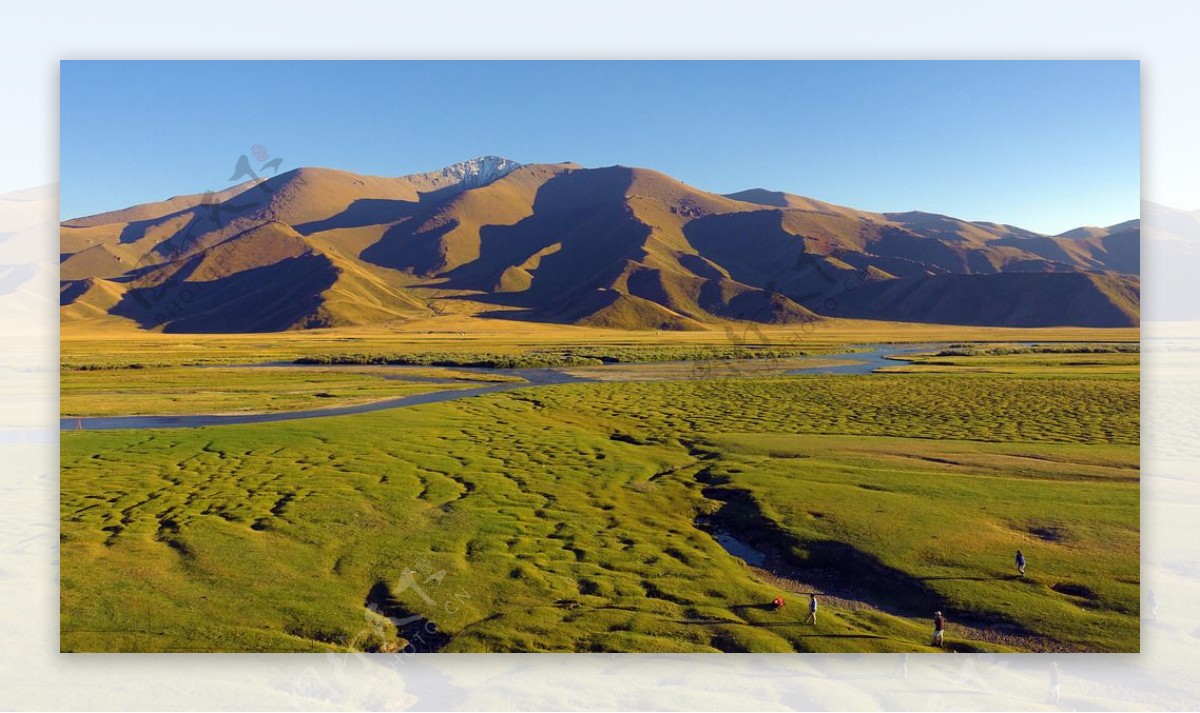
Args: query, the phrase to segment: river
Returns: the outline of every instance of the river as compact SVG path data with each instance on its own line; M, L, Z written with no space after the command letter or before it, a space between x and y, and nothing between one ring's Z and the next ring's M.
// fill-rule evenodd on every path
M64 431L87 430L188 428L275 422L356 414L449 401L516 389L568 383L582 383L599 381L566 373L571 368L503 369L475 367L454 367L458 370L522 377L525 382L507 382L474 388L413 395L349 406L282 412L220 415L150 415L68 418L60 418L60 429ZM868 351L811 357L822 362L820 366L794 368L783 373L788 375L809 374L871 374L881 367L896 364L890 357L900 357L939 348L937 344L875 346ZM249 366L267 367L300 366L288 363L276 362ZM846 361L845 365L828 365L829 360ZM404 370L404 366L386 366L390 370ZM623 383L609 379L605 383Z

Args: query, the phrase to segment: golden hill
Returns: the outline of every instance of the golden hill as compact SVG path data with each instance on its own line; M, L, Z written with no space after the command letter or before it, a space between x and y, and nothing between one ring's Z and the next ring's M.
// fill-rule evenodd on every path
M1002 224L971 222L929 213L871 213L759 188L723 196L702 191L656 171L618 166L589 169L570 163L522 165L491 157L425 174L395 178L365 176L329 169L304 168L211 194L192 195L64 222L61 229L62 320L119 319L146 329L191 332L267 331L393 322L473 305L495 317L636 329L690 330L731 320L779 324L806 322L830 315L969 324L1124 326L1137 323L1138 222L1048 236Z

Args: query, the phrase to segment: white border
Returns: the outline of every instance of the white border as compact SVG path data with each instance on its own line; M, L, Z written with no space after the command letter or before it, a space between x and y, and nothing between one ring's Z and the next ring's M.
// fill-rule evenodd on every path
M21 4L6 7L0 51L4 99L0 118L0 232L0 264L31 264L37 272L22 291L0 297L0 493L6 512L0 523L0 707L38 709L271 709L408 708L431 709L1034 709L1045 707L1046 657L913 656L907 679L894 677L899 658L882 656L443 656L397 661L362 656L66 655L57 654L57 312L52 290L56 277L56 190L15 191L57 182L57 62L77 58L1088 58L1143 60L1144 197L1190 209L1200 208L1200 94L1197 90L1199 6L1165 2L873 2L817 3L573 2L453 3L322 2L256 3L220 1L185 5L144 2ZM1083 707L1183 709L1200 707L1197 586L1200 581L1197 522L1200 405L1199 331L1175 324L1147 326L1146 334L1177 338L1146 351L1143 374L1143 589L1155 592L1158 616L1144 621L1142 655L1061 656L1064 700ZM1157 306L1144 302L1143 318L1153 320Z

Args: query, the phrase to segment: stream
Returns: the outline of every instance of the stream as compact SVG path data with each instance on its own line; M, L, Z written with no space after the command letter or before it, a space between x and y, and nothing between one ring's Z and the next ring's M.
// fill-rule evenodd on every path
M601 381L566 373L575 367L506 369L479 367L453 367L459 371L522 377L525 382L508 382L472 388L412 395L348 406L282 412L215 415L143 415L96 417L60 417L60 431L88 430L186 428L275 422L358 414L455 400L516 389L570 383L584 383ZM785 375L814 374L870 374L882 367L896 364L897 360L888 358L926 352L941 346L937 344L875 346L868 351L810 357L825 362L832 360L846 361L846 365L799 367L785 371ZM287 362L272 362L236 367L308 367ZM395 375L387 378L427 381L448 381L425 377ZM426 369L420 366L380 365L390 370ZM663 365L686 364L691 362L655 362ZM611 364L604 367L615 368L629 364ZM608 379L605 383L624 383L620 380ZM352 365L356 369L362 369L364 365Z

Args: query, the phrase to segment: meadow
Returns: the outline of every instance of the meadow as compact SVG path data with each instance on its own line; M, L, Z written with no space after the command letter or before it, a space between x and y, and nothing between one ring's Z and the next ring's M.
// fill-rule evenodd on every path
M63 371L60 382L60 410L63 417L88 416L255 413L304 410L332 406L346 406L386 399L444 390L469 388L491 382L520 381L518 377L440 369L408 370L280 367L207 368L203 369L165 366L130 369L93 369Z
M199 429L63 432L61 489L61 644L66 651L929 651L930 616L939 608L951 619L946 648L959 651L1136 651L1138 646L1138 386L1135 353L1087 354L1028 355L930 357L910 373L855 376L781 376L770 371L720 378L536 386L444 403L341 417ZM808 591L826 594L817 626L804 625ZM1030 557L1028 576L1016 577L1011 558L1018 547ZM226 340L242 360L254 349L250 341ZM82 364L84 353L64 345L64 362ZM332 341L308 353L342 353ZM788 602L779 612L768 605L778 595ZM116 348L105 357L115 364L126 357Z
M1140 356L1137 344L1072 344L1068 343L1033 346L995 345L976 346L956 345L931 353L906 357L907 364L887 367L882 371L893 373L976 373L1042 375L1049 376L1085 373L1094 378L1112 376L1137 377L1140 369Z
M63 323L60 342L63 372L86 369L181 365L230 365L303 359L322 361L344 356L366 358L437 353L471 358L480 355L581 352L590 357L634 358L638 361L687 358L688 352L719 358L748 349L799 352L814 355L845 350L848 345L865 344L951 342L1138 342L1140 332L1135 328L1102 329L1084 328L999 328L829 319L817 326L737 324L702 332L628 331L531 322L514 329L508 321L449 316L410 322L395 328L352 328L257 334L166 334L89 327L87 323Z

